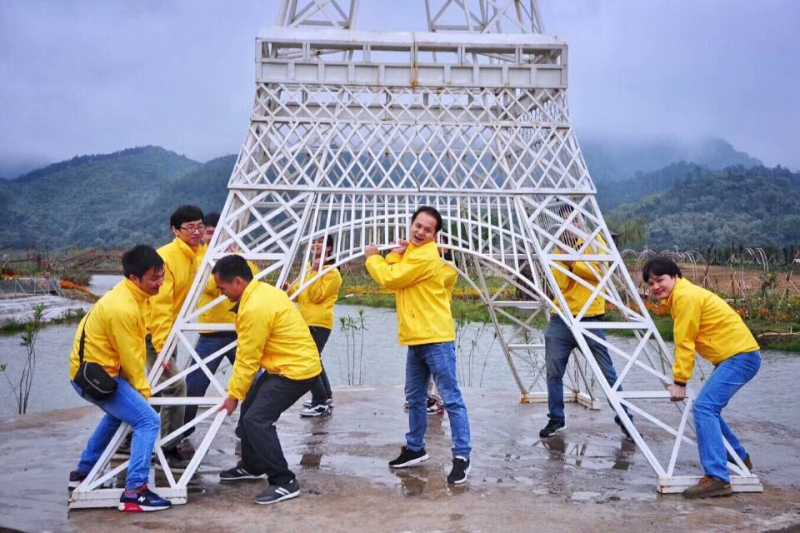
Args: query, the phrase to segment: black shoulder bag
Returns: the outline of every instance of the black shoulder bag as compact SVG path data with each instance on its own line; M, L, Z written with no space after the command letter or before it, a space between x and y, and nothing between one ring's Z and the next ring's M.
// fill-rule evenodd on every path
M110 399L116 391L117 387L117 381L108 374L101 364L90 362L84 362L85 334L86 325L88 322L88 314L87 319L84 323L79 344L79 367L76 375L74 381L83 391L86 394L96 401L102 401Z

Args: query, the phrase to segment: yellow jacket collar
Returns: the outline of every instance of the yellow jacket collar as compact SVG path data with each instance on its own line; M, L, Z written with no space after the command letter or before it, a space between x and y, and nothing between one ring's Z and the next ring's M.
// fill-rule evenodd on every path
M421 246L418 246L411 242L409 242L408 246L407 251L409 251L417 249L424 249L427 247L432 247L438 250L438 247L436 242L435 241L431 241Z
M193 249L180 238L176 237L173 241L180 251L188 258L193 260L196 256L198 251L200 251L200 247L196 250Z
M681 277L677 279L675 284L667 300L667 303L671 309L676 291L682 291L687 287L690 282L684 278Z
M247 286L243 292L241 297L239 300L237 307L243 303L247 299L251 293L255 291L257 287L260 282L255 279L252 279Z
M151 295L143 291L135 284L129 279L125 277L124 281L124 285L126 288L132 295L138 304L143 304Z

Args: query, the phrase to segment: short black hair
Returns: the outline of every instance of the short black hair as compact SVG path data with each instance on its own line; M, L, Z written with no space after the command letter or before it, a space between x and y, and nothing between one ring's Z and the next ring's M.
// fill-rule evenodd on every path
M139 244L122 254L122 260L123 272L125 277L135 276L140 279L151 269L158 271L163 270L164 266L163 260L156 250L150 246Z
M643 267L642 276L645 283L649 282L651 276L656 276L667 275L671 277L682 277L682 273L679 267L673 260L663 256L657 256L647 261Z
M240 277L249 282L253 279L253 274L251 269L246 260L239 255L229 255L218 260L212 270L212 274L217 275L225 282L232 282L236 277Z
M203 220L205 226L215 227L218 225L221 214L217 212L213 212L205 215Z
M433 207L429 206L419 206L413 214L411 218L412 224L419 214L424 213L429 215L433 217L436 221L436 232L440 231L443 225L442 217L438 210Z
M174 211L170 218L170 225L174 228L179 229L184 223L199 220L204 220L204 216L202 210L198 207L191 205L182 205Z
M325 240L325 248L333 248L334 246L334 237L331 233L325 237L324 242ZM323 239L321 236L314 239L313 238L313 242L322 241Z

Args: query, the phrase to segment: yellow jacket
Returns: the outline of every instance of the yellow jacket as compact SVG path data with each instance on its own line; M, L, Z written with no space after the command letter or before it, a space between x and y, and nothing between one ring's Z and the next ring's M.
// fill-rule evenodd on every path
M239 400L244 400L259 369L294 380L306 380L318 376L321 371L320 356L303 317L285 292L260 281L251 281L246 288L239 303L236 324L238 346L232 375L228 385L228 395Z
M97 301L88 314L81 320L74 338L70 360L71 364L70 379L74 379L79 367L79 350L81 334L85 327L84 361L97 363L103 366L107 373L113 377L121 376L147 399L151 396L151 389L146 376L146 360L145 341L146 329L144 307L149 296L129 280L125 279Z
M758 351L759 346L740 316L723 300L717 295L682 278L678 278L668 300L674 325L675 361L673 366L674 382L684 384L690 380L693 372L696 352L713 364L716 365L737 354Z
M201 315L199 322L216 324L235 323L236 313L234 310L234 304L225 298L224 300ZM211 274L205 288L199 299L198 308L201 308L220 296L220 292L217 286L214 276ZM202 262L208 246L203 246L198 255L197 262L199 266ZM248 261L248 263L254 276L260 271L259 267L252 262Z
M159 248L158 252L164 262L164 281L157 295L153 296L150 301L149 331L152 336L153 345L157 352L161 352L194 279L199 265L198 260L198 251L194 250L179 238L175 238L172 242Z
M556 268L551 269L573 316L577 316L592 294L591 290L580 284ZM603 275L600 262L576 261L574 262L560 262L561 265L594 287L599 283ZM583 316L587 318L598 316L605 313L605 299L601 296L597 296ZM594 245L587 247L586 254L604 254L609 252L599 236L602 249ZM579 241L578 248L583 244Z
M379 255L370 256L366 262L367 271L377 284L386 289L395 291L400 343L409 346L453 341L456 337L450 306L450 294L445 286L444 279L441 272L446 266L439 255L436 243L430 242L420 247L410 244L398 262L395 254L388 260Z
M459 274L453 265L445 261L444 266L441 271L442 281L451 299L456 285L458 280Z
M296 299L297 305L307 325L333 329L334 321L334 310L342 283L342 276L337 268L333 268L311 285L307 287ZM318 271L312 269L310 264L304 281L307 281L317 275ZM301 283L296 283L289 289L289 296L293 295L300 287Z

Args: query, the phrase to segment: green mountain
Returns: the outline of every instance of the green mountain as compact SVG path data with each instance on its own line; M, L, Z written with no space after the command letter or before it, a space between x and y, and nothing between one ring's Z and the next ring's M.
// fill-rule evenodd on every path
M142 213L157 199L163 190L182 176L200 167L198 162L159 147L149 146L102 155L82 156L48 166L9 181L0 183L0 248L34 248L57 249L74 246L87 247L114 247L138 227L132 214Z
M42 168L14 180L0 182L0 248L32 248L61 249L71 247L117 248L142 242L160 245L172 239L168 221L169 214L180 204L194 204L206 211L221 211L227 195L227 184L237 157L230 155L202 164L162 148L149 146L102 155L83 156ZM675 246L686 249L736 245L755 246L777 246L800 243L800 216L796 206L800 204L800 176L782 168L738 167L714 171L697 163L676 162L624 180L597 180L599 202L611 226L633 228L642 221L648 247L660 249ZM720 148L718 162L726 158L736 160L738 154L726 143L727 148ZM669 150L656 150L655 155L641 156L639 164L667 157ZM705 162L713 161L713 150L701 151ZM633 165L633 159L615 160L613 164ZM743 154L744 162L756 161Z
M683 178L673 177L672 184L663 191L641 198L634 203L624 204L607 213L610 227L632 220L640 220L646 223L646 246L655 249L677 248L681 250L736 247L740 246L778 248L800 244L800 175L779 166L774 168L757 167L751 168L733 167L718 171L699 170L689 165Z
M200 166L166 186L155 200L141 213L130 213L130 226L136 221L142 230L129 236L119 244L124 245L132 245L140 242L162 244L172 239L169 223L169 217L176 207L183 204L198 205L205 213L222 211L227 195L227 185L236 160L236 155L228 155L210 161Z
M596 183L599 204L604 211L610 210L626 203L635 203L649 195L667 191L680 182L698 178L712 174L710 170L694 163L681 162L673 163L661 169L645 174L640 174L635 178L618 181L600 181Z

